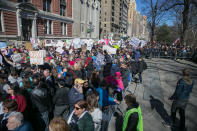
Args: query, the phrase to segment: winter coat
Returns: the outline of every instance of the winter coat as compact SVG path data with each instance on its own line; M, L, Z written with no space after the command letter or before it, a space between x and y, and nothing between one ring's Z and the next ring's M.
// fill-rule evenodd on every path
M31 92L31 99L34 112L35 111L37 111L41 113L48 111L48 104L49 98L48 94L47 89L39 87L35 87Z
M33 129L30 123L25 121L21 124L23 125L21 125L15 129L13 130L9 130L12 131L33 131Z
M99 106L101 107L106 106L113 105L117 104L114 102L114 98L110 97L108 94L107 90L102 88L99 86L96 90L99 94Z
M26 108L27 104L26 102L26 98L22 95L17 95L15 98L15 99L17 103L17 111L20 112L24 112Z
M77 116L74 116L74 112L73 110L69 117L67 122L71 127L71 129L69 130L74 131L94 131L94 125L91 115L86 111L85 111L81 114L80 119L79 117L76 121L76 117L74 122L72 119Z
M184 77L180 79L177 83L177 85L174 93L171 98L171 99L176 100L188 100L191 92L193 88L194 84L194 80L193 82L189 77Z
M53 98L53 102L56 106L69 105L69 99L68 95L69 91L69 88L65 87L61 87L63 88L58 88Z
M120 70L122 77L121 75L123 83L125 88L128 86L128 81L130 72L128 68L120 68Z
M91 115L87 112L80 118L79 119L77 123L79 131L94 131L94 125Z
M145 62L143 61L139 61L137 62L138 68L137 70L139 70L136 72L141 73L146 69L147 69L147 66Z
M73 86L69 92L69 102L70 110L71 112L74 108L74 105L77 101L85 99L84 98L84 97L83 93L81 93L75 88Z

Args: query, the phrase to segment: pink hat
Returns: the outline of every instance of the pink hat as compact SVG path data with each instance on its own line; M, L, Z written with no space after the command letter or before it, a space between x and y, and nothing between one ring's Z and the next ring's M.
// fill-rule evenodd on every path
M72 67L75 63L75 61L70 61L69 63Z
M121 74L120 72L116 72L116 74L115 72L116 76L119 76L120 78Z

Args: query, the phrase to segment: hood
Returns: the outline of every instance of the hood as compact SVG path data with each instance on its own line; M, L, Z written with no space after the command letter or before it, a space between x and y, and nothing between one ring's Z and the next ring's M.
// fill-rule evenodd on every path
M192 81L190 77L187 76L183 76L182 80L183 78L183 82L184 80L188 85L192 85Z

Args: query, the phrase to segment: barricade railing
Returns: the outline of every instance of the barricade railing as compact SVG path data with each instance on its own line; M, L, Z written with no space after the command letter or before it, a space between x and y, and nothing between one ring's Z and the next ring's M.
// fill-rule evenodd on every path
M192 59L193 52L173 52L161 51L159 52L146 53L143 55L147 58L160 58L175 59Z

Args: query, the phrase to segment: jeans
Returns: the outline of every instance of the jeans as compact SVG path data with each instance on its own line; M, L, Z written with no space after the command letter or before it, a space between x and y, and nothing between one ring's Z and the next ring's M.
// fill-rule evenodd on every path
M45 126L45 131L48 131L49 123L49 112L47 111L42 113L41 114L41 118L42 118L44 122L46 127Z

